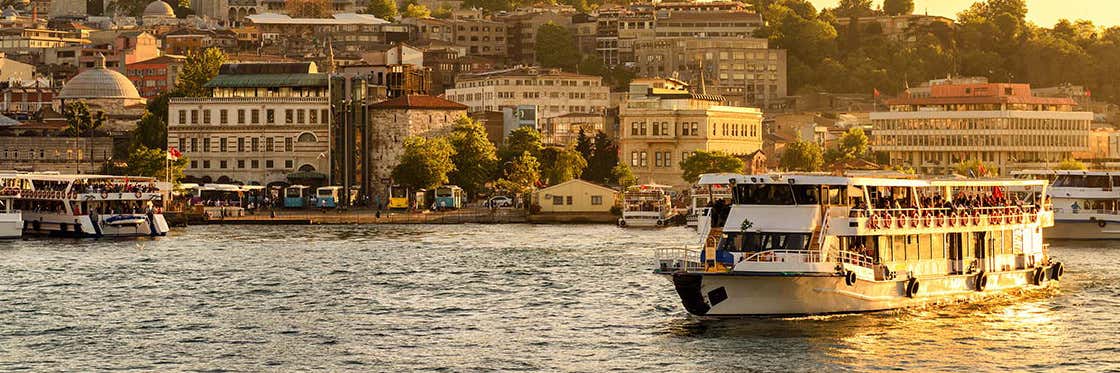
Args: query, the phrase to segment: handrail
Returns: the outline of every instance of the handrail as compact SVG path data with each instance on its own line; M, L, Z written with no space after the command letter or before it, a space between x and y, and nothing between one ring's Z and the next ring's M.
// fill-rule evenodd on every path
M704 270L704 266L700 259L700 251L686 248L660 248L655 250L655 254L658 264L658 269L664 271L677 271L681 270L688 271L700 271Z
M839 250L836 260L842 263L846 263L868 268L872 268L875 264L875 260L871 257L860 253L848 250Z
M823 262L821 259L821 252L818 250L780 250L769 250L755 253L749 256L741 258L740 262L784 262L787 255L802 255L801 262L808 263L818 263Z

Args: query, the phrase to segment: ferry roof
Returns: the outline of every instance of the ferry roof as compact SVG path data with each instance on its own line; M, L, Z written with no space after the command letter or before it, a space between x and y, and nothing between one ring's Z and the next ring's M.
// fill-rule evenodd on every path
M977 187L1000 186L1044 186L1049 183L1044 180L1029 180L1006 178L961 179L953 178L932 178L924 179L916 178L860 177L839 176L819 174L777 174L755 175L733 175L728 175L728 182L733 177L737 184L784 184L807 185L838 185L871 186L922 187Z
M78 175L72 174L55 174L25 173L11 176L32 180L47 181L57 181L70 182L78 180L114 180L143 183L144 182L153 182L157 179L151 177L135 176L123 176L105 175L83 174Z
M1018 171L1012 172L1013 175L1072 175L1095 176L1099 176L1120 175L1120 171L1094 170L1022 170Z

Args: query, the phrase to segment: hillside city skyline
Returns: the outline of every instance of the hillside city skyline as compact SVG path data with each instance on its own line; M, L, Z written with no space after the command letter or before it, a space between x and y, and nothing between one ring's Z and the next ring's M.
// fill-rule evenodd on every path
M1117 2L1110 0L1081 0L1065 1L1043 0L1026 0L1028 8L1027 20L1039 26L1050 27L1062 19L1074 20L1083 19L1092 21L1096 26L1109 27L1120 25L1120 6ZM914 0L914 13L941 16L956 19L957 13L968 8L977 1L971 0ZM819 9L836 7L840 0L810 0ZM883 0L873 0L873 7L879 8L882 4Z

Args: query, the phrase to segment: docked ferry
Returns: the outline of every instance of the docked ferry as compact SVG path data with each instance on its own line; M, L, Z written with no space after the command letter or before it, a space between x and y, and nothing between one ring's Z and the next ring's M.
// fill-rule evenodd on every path
M845 313L893 309L1021 289L1048 287L1063 275L1063 265L1049 258L1041 229L1052 226L1055 214L1045 200L1046 180L885 178L814 175L775 174L771 175L733 175L726 177L733 190L731 209L698 222L705 233L701 249L659 249L655 272L671 280L687 311L696 316L752 316Z
M22 237L22 226L23 224L21 212L15 207L16 201L20 196L21 189L17 187L17 184L11 183L16 180L9 181L0 176L0 239L14 238L18 238Z
M669 192L670 186L651 184L630 186L623 194L622 215L617 222L620 227L661 227L671 225L675 216Z
M1053 181L1048 193L1052 200L1055 224L1046 230L1047 237L1053 239L1120 239L1120 171L1049 170L1018 171L1014 175L1021 178L1047 179Z
M24 182L24 186L14 204L22 213L24 233L92 237L165 236L170 229L162 213L162 194L154 184L153 178L92 175L68 175L31 173L8 176Z

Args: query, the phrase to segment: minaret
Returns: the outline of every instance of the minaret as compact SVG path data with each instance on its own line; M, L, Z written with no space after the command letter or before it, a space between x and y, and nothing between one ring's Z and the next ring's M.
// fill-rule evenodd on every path
M331 74L335 73L335 58L333 50L333 43L328 39L328 49L327 74Z
M702 54L699 59L699 94L706 94L706 85L704 71L703 58Z

